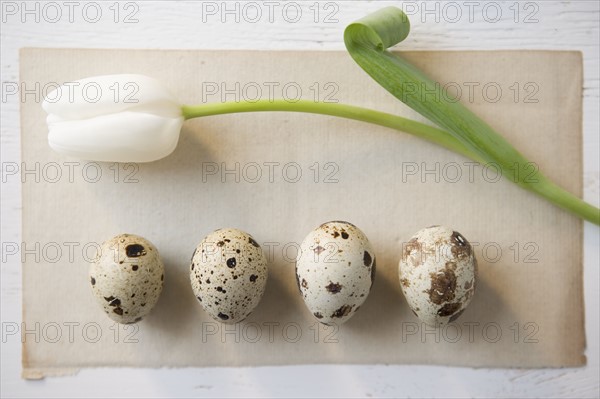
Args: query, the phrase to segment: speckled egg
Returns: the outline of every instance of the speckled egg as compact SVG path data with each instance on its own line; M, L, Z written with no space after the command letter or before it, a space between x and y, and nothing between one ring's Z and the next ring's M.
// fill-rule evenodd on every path
M362 231L351 223L340 221L332 221L321 225L308 234L301 244L296 266L296 276L299 290L307 307L314 317L320 322L327 325L344 323L354 315L368 296L375 277L376 263L374 250L368 239Z
M267 262L263 250L250 234L240 230L231 228L224 228L213 232L204 238L200 243L193 254L190 269L190 278L193 291L196 297L204 309L213 319L225 323L236 323L245 319L259 303L265 289L268 275Z
M133 234L121 234L103 243L94 261L90 266L90 282L93 293L98 302L108 316L116 322L125 324L138 322L151 311L157 302L163 287L164 273L164 267L156 247L150 242L144 238Z
M471 300L475 290L477 274L477 262L471 245L463 235L447 227L441 226L433 226L421 230L403 246L402 256L399 266L400 285L410 307L414 314L422 321L431 326L443 325L454 321L462 314Z

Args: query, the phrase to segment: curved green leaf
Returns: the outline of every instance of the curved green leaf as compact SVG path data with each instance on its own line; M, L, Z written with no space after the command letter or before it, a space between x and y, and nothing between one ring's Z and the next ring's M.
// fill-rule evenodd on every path
M403 58L390 53L387 48L396 45L407 37L410 27L409 19L399 8L387 7L365 17L347 27L344 34L345 44L351 56L361 68L390 93L416 111L447 131L471 153L484 161L499 166L503 175L527 190L533 191L554 203L596 224L600 224L600 210L562 189L540 173L535 176L534 182L527 178L531 173L531 163L490 126L459 102L448 101L441 91L440 85L429 78Z

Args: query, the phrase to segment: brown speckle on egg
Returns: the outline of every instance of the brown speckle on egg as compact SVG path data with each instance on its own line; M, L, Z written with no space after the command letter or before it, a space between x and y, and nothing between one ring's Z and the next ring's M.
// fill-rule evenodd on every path
M430 273L431 280L431 284L430 288L427 292L432 303L439 305L450 300L454 299L456 287L456 277L453 271L448 269L446 269L439 272Z
M452 245L451 250L453 255L458 258L467 257L471 256L471 246L467 240L459 233L455 231L453 231L451 238Z
M371 265L372 261L372 259L370 253L366 251L364 251L363 258L363 264L368 267L369 266Z
M120 299L116 298L114 299L113 300L109 302L109 306L113 306L112 307L121 305L121 303Z
M339 293L342 289L342 288L341 284L330 282L330 284L329 284L325 287L327 291L333 294L335 294ZM305 281L304 279L303 282Z
M135 243L137 244L131 244L126 246L126 253L127 257L138 257L146 255L146 251L144 247L140 244Z
M229 319L229 316L226 314L219 312L218 315L219 319L224 320L224 321Z
M457 312L461 307L461 303L445 303L437 312L438 315L443 317L450 316Z
M353 306L347 305L343 305L334 312L331 316L333 318L341 318L346 316L351 313L352 307Z
M375 280L376 270L376 260L374 257L371 269L370 277L371 279L371 287L372 287Z
M414 252L420 253L421 251L421 245L417 239L416 238L412 238L411 240L406 243L403 249L403 257L407 257L411 256Z

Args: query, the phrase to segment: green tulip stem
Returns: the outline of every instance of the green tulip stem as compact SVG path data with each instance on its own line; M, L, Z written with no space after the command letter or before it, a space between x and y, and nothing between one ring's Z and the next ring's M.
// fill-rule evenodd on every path
M193 118L235 113L279 111L295 112L327 115L355 120L382 126L405 132L430 141L479 162L481 160L478 156L465 148L460 142L446 132L438 128L395 115L350 105L335 103L327 103L302 100L292 102L284 100L261 100L254 102L234 102L212 103L197 105L183 105L182 110L185 120Z

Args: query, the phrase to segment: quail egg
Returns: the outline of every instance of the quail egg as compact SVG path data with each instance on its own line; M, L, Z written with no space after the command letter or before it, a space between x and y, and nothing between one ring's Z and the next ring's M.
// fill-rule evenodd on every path
M213 319L225 323L236 323L245 319L259 303L265 289L268 275L266 258L261 247L250 234L240 230L231 228L224 228L213 232L204 238L197 247L192 257L192 262L190 268L190 280L194 294L204 309Z
M477 275L477 262L471 245L464 236L450 228L442 226L433 226L421 230L408 241L403 247L401 260L399 266L399 275L401 288L412 311L423 322L431 326L443 325L454 321L462 314L471 300L475 290Z
M90 266L90 282L93 293L97 301L111 319L119 323L125 324L138 322L151 311L157 302L163 287L164 273L164 267L156 247L150 242L144 238L133 234L121 234L103 243L94 261Z
M374 281L376 266L375 254L372 246L363 232L357 227L350 223L341 221L332 221L321 225L309 233L300 246L300 250L296 264L296 276L299 290L307 307L313 316L320 322L324 324L341 324L350 319L358 310L367 297Z

